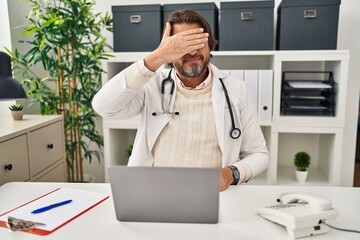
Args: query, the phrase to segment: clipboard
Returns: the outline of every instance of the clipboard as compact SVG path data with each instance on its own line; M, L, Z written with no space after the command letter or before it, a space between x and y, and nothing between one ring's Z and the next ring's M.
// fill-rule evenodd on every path
M46 225L40 225L35 228L28 230L21 230L21 231L39 235L48 235L99 204L109 198L109 195L83 190L62 187L54 190L30 201L16 208L1 214L0 215L0 227L7 228L6 223L9 216L29 221L43 223ZM33 210L59 202L67 199L72 199L72 202L63 206L58 207L42 213L36 214L31 213Z

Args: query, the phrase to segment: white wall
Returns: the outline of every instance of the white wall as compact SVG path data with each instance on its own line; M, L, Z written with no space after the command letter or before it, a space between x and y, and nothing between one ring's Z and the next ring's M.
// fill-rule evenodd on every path
M0 44L0 51L5 51L4 47L11 49L11 43L10 26L8 10L8 7L7 0L0 0L0 27L1 31Z
M353 121L358 119L359 96L360 82L360 13L359 15L360 7L360 0L342 0L340 10L340 14L338 36L338 49L350 49L350 57L348 77L348 81L346 111L346 119L344 133L344 138L343 151L345 155L345 159L353 159L353 163L351 165L349 161L343 161L348 164L343 164L341 170L342 174L354 175L354 168L357 131L357 121ZM352 182L341 182L340 185L352 185Z
M348 96L346 113L345 138L347 140L344 144L343 149L348 159L354 159L355 154L356 134L356 121L358 113L359 93L360 83L359 79L360 71L360 0L342 0L340 7L338 38L338 49L349 49L351 56L349 72ZM148 0L98 0L94 10L97 12L103 12L108 11L111 15L111 6L114 5L164 4L169 3L183 3L206 2L212 2L208 0L184 0L180 1L172 0L162 0L158 1ZM25 21L25 17L28 13L28 9L23 6L23 1L17 0L7 0L9 5L9 10L11 18L10 21L13 27L21 25ZM95 175L98 181L104 180L103 160L100 166L96 161L89 165L85 164L85 170ZM18 42L20 29L11 29L13 48L23 48ZM0 26L8 21L3 13L4 9L3 4L6 4L6 0L0 0ZM339 170L343 174L353 174L354 165L349 163L348 165L344 165ZM113 45L112 33L105 32L104 34L109 44ZM274 16L276 22L276 10L281 0L275 0ZM342 182L341 185L352 185L352 183ZM215 3L220 8L220 0L216 0Z
M4 47L11 49L11 42L10 25L9 20L8 7L7 0L0 0L0 27L1 31L0 44L0 51L5 52L6 52ZM0 101L0 115L10 115L10 110L9 112L8 106L15 102L16 101Z

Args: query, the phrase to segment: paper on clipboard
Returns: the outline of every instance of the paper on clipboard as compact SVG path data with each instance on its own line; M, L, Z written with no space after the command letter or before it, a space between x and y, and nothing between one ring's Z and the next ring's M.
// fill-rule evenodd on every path
M88 191L69 188L58 188L17 208L0 215L0 222L5 223L7 220L8 216L14 217L20 219L37 222L46 224L43 226L37 226L35 229L27 230L27 232L42 235L49 234L95 206L107 199L109 195ZM36 209L62 201L70 198L72 202L63 206L55 208L45 212L37 214L32 214L31 212ZM0 226L5 226L5 224L0 224Z

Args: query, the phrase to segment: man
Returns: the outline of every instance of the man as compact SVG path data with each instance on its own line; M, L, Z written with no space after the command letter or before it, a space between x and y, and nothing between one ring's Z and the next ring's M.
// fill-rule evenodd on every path
M220 191L226 190L230 185L243 183L260 173L268 166L268 153L265 141L259 125L255 106L245 87L244 82L226 75L209 62L211 57L210 52L216 43L208 23L202 16L192 10L178 10L169 15L160 46L143 59L125 69L105 84L93 99L93 107L103 118L127 118L141 114L141 121L137 133L132 153L128 166L137 166L210 167L220 169ZM166 64L173 66L172 70L158 68Z

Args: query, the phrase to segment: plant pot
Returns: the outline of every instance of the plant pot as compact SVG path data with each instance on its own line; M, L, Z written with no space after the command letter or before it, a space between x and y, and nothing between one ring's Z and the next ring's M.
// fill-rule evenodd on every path
M13 119L14 120L16 121L24 119L23 118L23 111L21 110L19 111L11 111L11 112Z
M95 179L96 181L95 177L89 174L84 173L83 175L83 179L82 183L95 183ZM76 181L77 179L77 174L76 176L75 174L74 179L70 180L71 181L78 182Z
M91 175L87 174L83 174L83 182L86 183L94 183L95 181L95 177Z
M306 181L308 173L308 171L300 171L296 170L296 178L298 182L303 183Z

